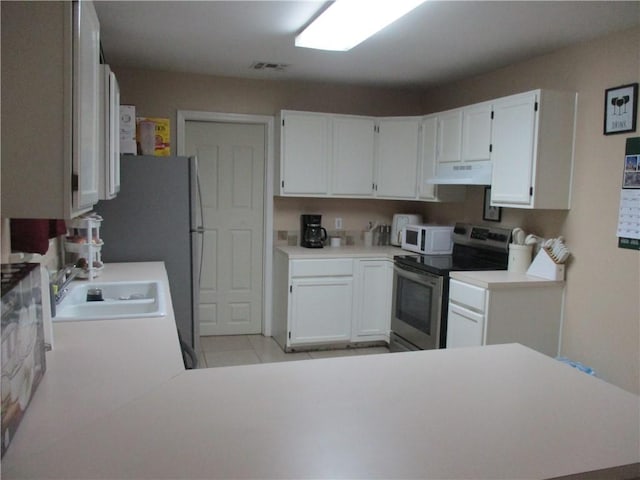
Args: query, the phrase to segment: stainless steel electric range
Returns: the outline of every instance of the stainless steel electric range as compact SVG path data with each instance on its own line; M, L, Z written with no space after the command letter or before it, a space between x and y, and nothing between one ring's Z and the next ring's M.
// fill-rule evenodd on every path
M462 223L457 223L453 231L453 250L451 255L421 255L411 254L394 256L393 300L391 324L390 349L394 351L446 348L447 319L449 288L449 271L507 270L508 261L508 248L512 229Z

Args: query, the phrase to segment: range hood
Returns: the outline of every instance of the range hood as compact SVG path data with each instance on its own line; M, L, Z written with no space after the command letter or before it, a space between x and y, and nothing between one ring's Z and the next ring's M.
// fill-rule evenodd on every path
M442 163L437 165L435 176L425 182L429 184L452 185L491 185L492 163L489 159L484 161Z

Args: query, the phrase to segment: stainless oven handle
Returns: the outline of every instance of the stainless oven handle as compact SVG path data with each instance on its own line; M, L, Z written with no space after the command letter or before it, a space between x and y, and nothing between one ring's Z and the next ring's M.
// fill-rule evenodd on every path
M394 270L397 275L408 279L421 284L434 287L438 286L442 280L442 277L435 275L431 273L415 269L404 267L400 267L394 264Z

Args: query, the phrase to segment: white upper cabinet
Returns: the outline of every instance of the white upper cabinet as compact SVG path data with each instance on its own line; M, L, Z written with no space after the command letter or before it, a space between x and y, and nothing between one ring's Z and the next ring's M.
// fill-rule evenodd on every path
M100 132L101 147L100 156L100 162L99 199L104 200L115 198L120 188L120 169L119 124L120 120L119 109L120 99L119 88L115 74L111 71L109 65L101 65L101 99Z
M450 111L441 113L437 115L437 163L461 162L462 157L462 120L463 122L462 108Z
M435 179L431 179L431 183L444 184L489 184L491 172L490 147L491 137L491 102L482 103L436 114L437 122L436 161L436 170Z
M419 142L419 136L421 117L398 117L380 119L378 123L377 156L376 196L380 198L417 199L417 173Z
M74 142L73 165L74 173L78 178L78 185L74 192L73 204L75 210L90 209L99 199L100 130L101 99L100 94L101 73L100 62L100 25L92 2L80 1L74 4L74 27L73 38L74 66L73 73L74 97L73 120Z
M373 118L366 117L336 116L332 118L333 134L333 153L331 165L331 176L332 180L331 193L337 196L371 197L373 193L374 157L374 137L375 123Z
M492 152L491 156L493 165L491 200L491 205L518 208L547 209L570 209L570 203L576 97L576 93L554 92L543 89L498 99L494 103L494 115L492 127Z
M275 177L281 181L278 190L282 195L317 196L323 196L328 194L329 190L330 117L324 114L305 112L282 111L280 121L280 175Z
M490 161L491 127L492 105L490 101L463 108L462 135L462 159L467 162L482 161Z
M98 186L100 142L99 119L99 88L100 76L99 53L99 25L93 4L89 1L76 2L5 2L1 8L2 24L2 216L12 218L72 218L91 209L98 199Z
M437 138L438 124L436 115L423 117L421 131L421 140L418 191L419 199L434 202L452 202L463 201L466 195L466 187L461 185L436 185L431 182L435 176L436 172Z

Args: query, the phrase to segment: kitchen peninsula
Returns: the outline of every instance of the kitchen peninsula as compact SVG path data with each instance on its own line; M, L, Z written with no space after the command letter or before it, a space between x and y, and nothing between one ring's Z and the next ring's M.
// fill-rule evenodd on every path
M160 318L60 323L54 324L55 349L47 355L48 370L1 465L4 479L35 478L81 479L96 478L139 479L252 478L547 478L634 464L624 471L638 474L640 403L638 397L518 344L301 361L184 371L182 364L169 297L168 316ZM102 280L156 279L168 283L162 263L106 264Z

